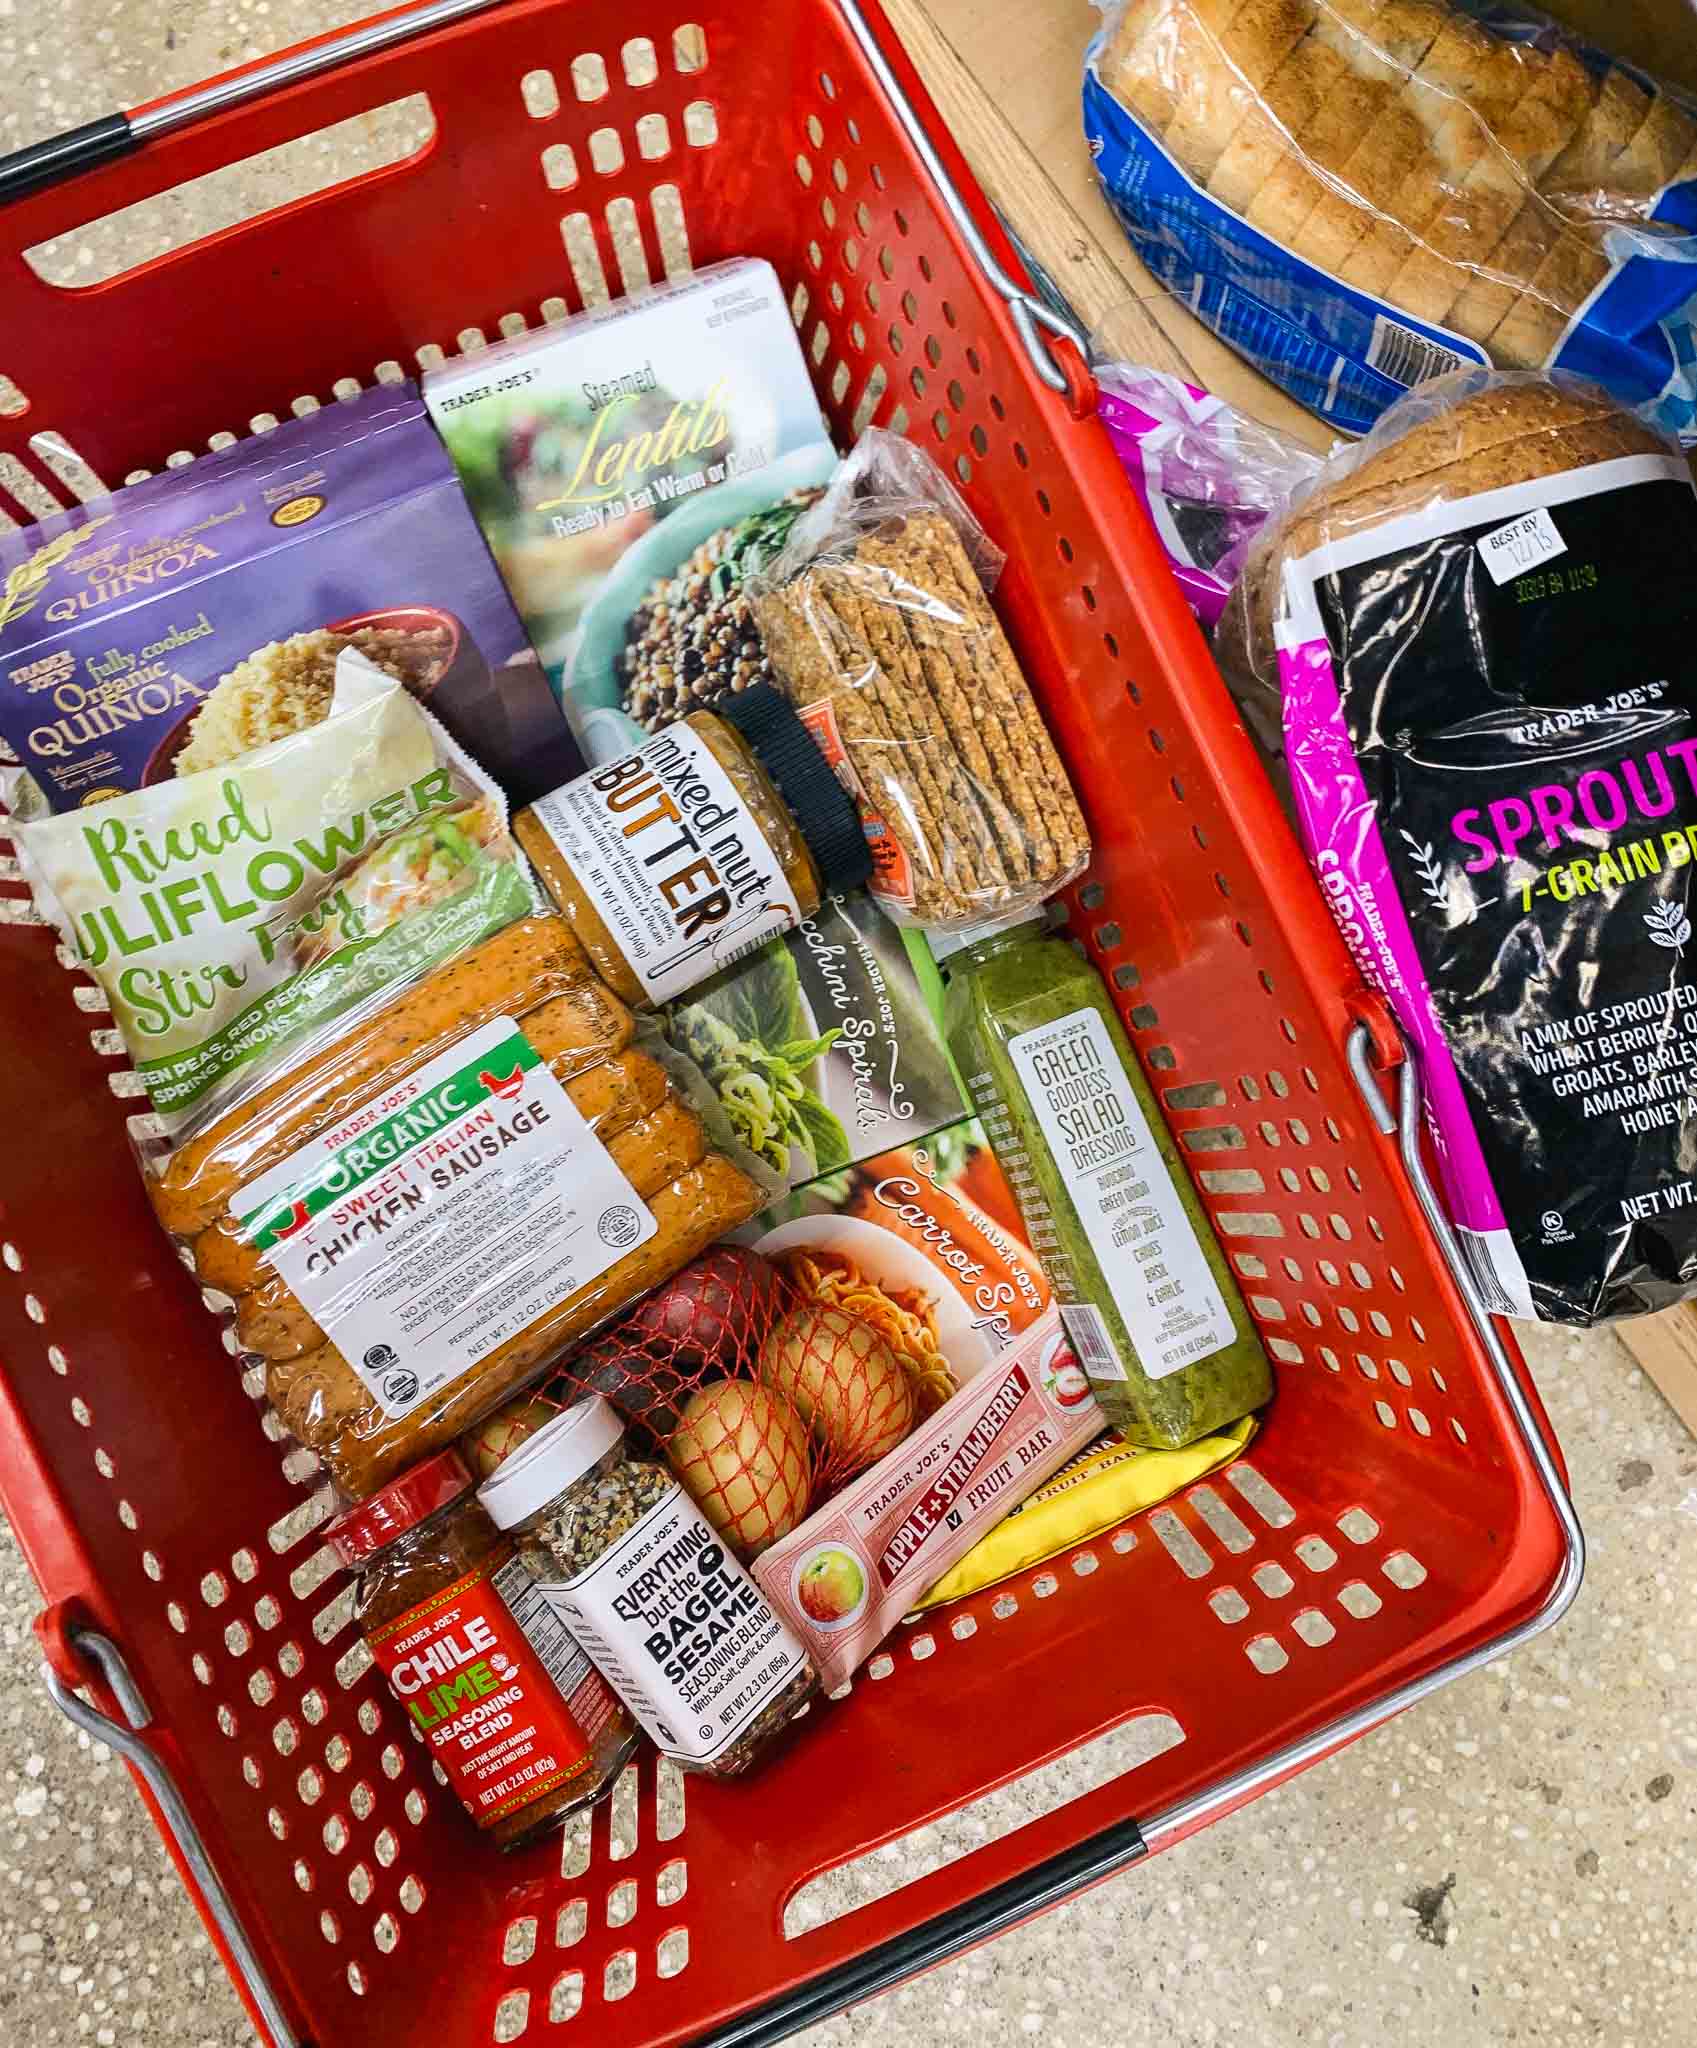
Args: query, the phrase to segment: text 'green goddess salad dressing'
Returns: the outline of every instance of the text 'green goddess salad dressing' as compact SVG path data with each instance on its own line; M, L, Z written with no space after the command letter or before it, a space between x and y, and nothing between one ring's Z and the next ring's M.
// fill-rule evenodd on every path
M1047 937L1040 921L976 939L950 960L945 1017L949 1044L997 1155L1017 1193L1030 1237L1052 1280L1069 1335L1105 1416L1135 1445L1169 1448L1185 1446L1268 1400L1272 1389L1266 1357L1097 973L1061 939Z

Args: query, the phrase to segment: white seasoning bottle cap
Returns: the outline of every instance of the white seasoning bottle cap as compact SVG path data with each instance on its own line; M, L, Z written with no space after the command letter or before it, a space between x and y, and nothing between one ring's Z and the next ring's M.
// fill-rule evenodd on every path
M520 1445L478 1492L478 1502L500 1530L517 1527L555 1499L624 1439L623 1422L603 1397L591 1394L560 1414Z

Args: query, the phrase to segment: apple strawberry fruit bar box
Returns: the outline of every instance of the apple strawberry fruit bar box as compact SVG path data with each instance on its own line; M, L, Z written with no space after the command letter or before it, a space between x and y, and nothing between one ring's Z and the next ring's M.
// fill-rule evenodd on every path
M326 407L21 531L0 533L0 730L50 809L65 812L226 762L328 715L338 652L350 644L407 687L520 805L582 771L580 756L414 385L399 382Z
M991 1528L1104 1427L1036 1256L1024 1240L1015 1199L974 1118L797 1190L738 1234L781 1267L804 1295L873 1324L915 1384L917 1421L905 1439L754 1560L753 1574L767 1597L809 1649L828 1689L843 1684L928 1588Z

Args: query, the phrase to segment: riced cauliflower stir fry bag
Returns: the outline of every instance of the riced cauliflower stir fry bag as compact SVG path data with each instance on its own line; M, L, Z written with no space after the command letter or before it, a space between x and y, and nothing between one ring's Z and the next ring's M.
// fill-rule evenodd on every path
M17 824L20 855L40 902L80 964L100 982L166 1139L178 1141L278 1066L305 1058L333 1027L343 1031L386 996L528 912L533 900L527 872L508 837L505 803L498 790L399 684L350 649L341 656L330 717L232 761L69 813Z

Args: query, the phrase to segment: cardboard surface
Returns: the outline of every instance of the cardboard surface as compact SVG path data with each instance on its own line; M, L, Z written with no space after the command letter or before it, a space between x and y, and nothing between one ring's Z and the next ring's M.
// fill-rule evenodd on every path
M1652 1317L1631 1320L1616 1326L1622 1343L1646 1372L1693 1436L1697 1438L1697 1305L1686 1304Z

